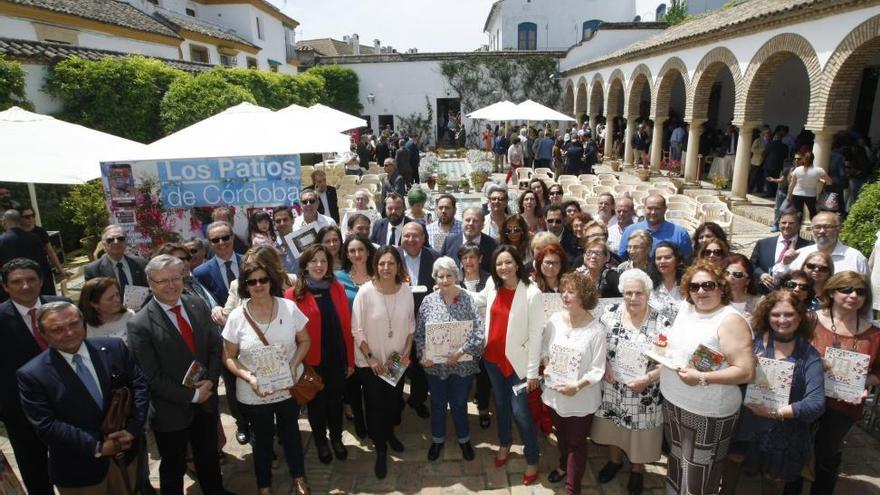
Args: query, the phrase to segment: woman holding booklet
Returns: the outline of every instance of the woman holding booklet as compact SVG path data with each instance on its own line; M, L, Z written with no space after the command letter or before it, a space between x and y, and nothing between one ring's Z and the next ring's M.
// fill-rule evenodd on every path
M587 274L575 272L563 275L560 287L564 310L553 314L547 323L542 346L542 361L544 365L545 382L541 400L550 408L560 451L559 467L549 473L548 479L552 484L565 480L566 494L579 494L586 465L588 445L586 438L589 434L593 416L601 401L601 388L599 384L605 371L606 348L605 343L605 326L590 313L598 304L598 295L595 285Z
M431 423L432 443L427 455L429 461L437 460L443 447L446 434L446 411L449 406L462 456L467 461L473 460L475 453L470 441L470 433L467 414L467 400L474 377L479 371L478 362L483 350L483 335L481 319L474 299L458 286L458 270L453 259L443 256L434 261L432 276L436 282L438 290L425 297L421 304L416 322L415 341L419 356L427 376L431 402Z
M742 401L742 394L738 385L748 383L754 378L755 358L752 352L752 335L749 325L741 314L730 305L731 296L730 287L721 267L709 261L699 259L684 274L682 286L687 304L683 304L671 329L652 346L652 354L660 354L661 370L660 386L664 399L664 431L672 449L668 458L667 488L679 493L699 495L717 492L721 473L721 461L726 457Z
M273 441L277 427L296 495L310 493L305 478L303 453L298 423L299 407L288 391L304 371L302 365L311 343L306 327L307 319L293 302L281 297L282 284L278 273L259 261L252 261L243 265L240 270L238 292L244 303L231 312L223 330L225 365L237 378L236 395L244 414L251 424L254 443L253 454L258 493L262 495L271 494L272 476Z
M844 438L855 423L862 418L868 388L880 383L880 329L872 325L870 318L870 307L872 298L870 286L865 276L852 271L845 271L834 275L826 282L819 296L823 308L817 312L817 322L812 345L824 359L826 371L825 392L827 399L825 412L818 421L818 427L815 433L815 480L810 490L813 495L833 493L838 475Z
M663 431L662 399L659 386L660 370L642 355L671 325L671 321L647 303L654 287L650 277L640 269L633 268L620 274L619 289L623 296L623 304L609 305L601 317L606 332L607 360L605 378L601 385L602 401L592 426L591 438L595 443L609 446L610 459L598 474L598 483L609 483L623 466L623 453L630 460L631 468L627 489L629 494L641 495L643 484L643 464L657 461L660 457Z
M387 446L391 447L395 452L402 452L405 446L394 434L394 427L400 423L402 408L400 404L403 372L408 365L415 324L414 317L414 302L405 265L399 252L394 246L384 246L378 249L374 258L373 279L360 287L354 301L352 311L352 331L356 350L354 354L358 373L361 377L366 397L368 430L377 450L374 471L377 478L384 479L387 474Z
M752 319L755 335L753 351L759 359L755 382L749 385L729 458L724 469L722 494L734 495L741 463L747 474L758 473L763 475L762 493L782 493L785 483L797 479L804 465L810 460L810 425L823 414L825 405L824 372L820 356L810 344L812 326L803 303L791 291L776 291L771 293L758 305Z

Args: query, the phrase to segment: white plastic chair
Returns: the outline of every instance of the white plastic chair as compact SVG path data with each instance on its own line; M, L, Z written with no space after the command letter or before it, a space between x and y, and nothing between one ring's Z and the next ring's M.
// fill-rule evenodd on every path
M599 185L600 182L598 176L591 174L582 174L578 176L578 180L583 184L588 185Z
M703 222L713 222L719 225L723 230L729 234L732 234L733 214L728 208L726 204L721 202L716 203L705 203L701 205L701 211L700 220Z
M552 178L556 176L555 175L553 171L549 168L543 167L539 167L534 169L534 173L537 174L544 174Z

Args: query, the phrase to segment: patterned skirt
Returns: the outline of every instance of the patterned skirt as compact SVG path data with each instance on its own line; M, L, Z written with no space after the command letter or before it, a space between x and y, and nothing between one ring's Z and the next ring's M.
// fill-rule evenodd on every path
M680 495L709 495L718 493L723 464L727 455L733 433L736 425L738 413L723 418L713 418L697 415L665 401L664 406L665 425L664 430L670 449L667 473L667 488Z

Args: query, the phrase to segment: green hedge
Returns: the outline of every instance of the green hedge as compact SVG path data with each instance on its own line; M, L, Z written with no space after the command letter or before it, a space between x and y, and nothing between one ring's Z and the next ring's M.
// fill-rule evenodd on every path
M32 104L25 98L25 73L20 63L16 61L6 60L1 52L0 55L0 111L5 110L13 106L17 106L32 110Z
M880 226L880 182L876 181L863 187L860 192L857 201L853 204L843 225L841 236L842 241L847 245L859 250L866 256L870 256L873 249Z
M243 102L248 102L256 104L256 100L251 92L242 87L231 84L219 73L211 71L192 77L179 77L173 82L164 96L161 103L161 116L163 132L170 134L218 113L230 107Z
M362 108L359 99L359 83L358 76L353 70L335 65L319 65L309 69L306 73L322 77L325 81L325 89L321 103L336 109L356 116L361 114Z

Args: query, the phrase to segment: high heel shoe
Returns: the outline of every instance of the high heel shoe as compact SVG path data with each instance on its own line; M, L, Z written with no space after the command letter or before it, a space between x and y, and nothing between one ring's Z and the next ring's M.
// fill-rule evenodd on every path
M293 486L291 490L290 495L310 495L310 488L307 483L304 477L300 477L293 480Z
M535 473L531 474L525 474L523 475L522 484L527 486L536 483L538 479L539 474L536 470Z
M496 456L494 462L496 468L500 468L504 466L507 462L509 457L509 447L506 453L505 452L505 457L502 458L498 456L501 453L501 449Z

